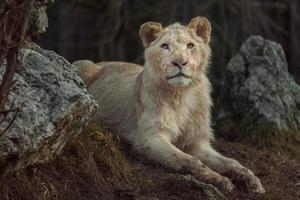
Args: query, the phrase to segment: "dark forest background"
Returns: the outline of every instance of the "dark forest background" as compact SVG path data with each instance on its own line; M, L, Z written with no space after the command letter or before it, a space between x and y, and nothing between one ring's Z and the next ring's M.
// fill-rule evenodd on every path
M299 64L300 52L300 0L185 0L81 0L57 0L52 7L48 8L49 24L49 30L37 40L45 48L53 50L63 56L71 62L80 59L90 59L94 61L107 61L114 60L131 62L143 64L143 48L138 35L139 28L141 24L147 21L154 21L161 22L164 26L178 21L186 25L192 17L199 16L206 16L211 21L213 29L212 43L213 53L211 76L215 85L221 85L224 81L226 65L231 57L236 54L242 44L249 35L260 35L266 38L277 42L281 44L285 50L289 66L289 70L299 84L300 80L300 68Z

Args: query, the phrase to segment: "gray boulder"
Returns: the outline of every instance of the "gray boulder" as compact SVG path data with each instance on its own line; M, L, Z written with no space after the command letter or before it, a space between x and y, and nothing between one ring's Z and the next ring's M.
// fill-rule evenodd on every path
M16 112L10 112L0 125L0 174L10 171L21 169L31 164L40 163L50 160L60 153L66 143L77 135L81 133L84 126L97 107L97 103L93 99L87 92L83 83L76 73L72 68L72 65L63 58L51 51L44 50L34 44L30 48L21 48L20 57L21 64L14 77L16 82L9 95L6 104L6 109L9 109L11 105L20 109L13 123L7 131L1 134L13 118ZM5 65L0 68L0 82L4 73Z
M294 80L288 71L288 67L284 52L281 45L269 40L264 39L259 36L250 36L242 46L238 54L231 59L227 67L226 76L226 81L224 86L223 93L217 102L216 117L217 124L222 124L228 126L232 121L236 126L236 122L240 124L243 131L254 127L271 129L275 131L280 130L300 130L300 87Z

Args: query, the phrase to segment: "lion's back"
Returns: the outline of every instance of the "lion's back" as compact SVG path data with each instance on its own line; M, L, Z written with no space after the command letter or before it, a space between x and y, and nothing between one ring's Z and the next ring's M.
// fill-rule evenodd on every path
M136 104L134 94L136 80L139 74L143 71L143 67L138 65L129 63L121 62L105 62L96 64L102 69L97 73L96 79L90 85L88 88L89 91L95 98L99 103L99 108L95 114L94 117L95 120L112 129L126 136L131 132L136 130L136 125L137 121L136 116Z

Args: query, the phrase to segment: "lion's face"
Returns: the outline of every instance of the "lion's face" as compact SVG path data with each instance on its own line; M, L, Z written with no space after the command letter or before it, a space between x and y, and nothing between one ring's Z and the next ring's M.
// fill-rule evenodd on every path
M149 65L147 66L152 68L153 75L159 78L161 82L176 87L183 87L187 86L198 78L200 74L204 72L210 56L210 47L209 49L207 38L199 36L191 24L187 27L177 24L172 25L163 29L159 25L156 27L156 23L150 22L150 24L147 28L146 32L148 37L152 34L149 42L145 44L148 41L143 40L145 47L145 58ZM159 28L154 31L153 28ZM141 31L140 32L142 39L143 39ZM201 30L202 32L206 30Z

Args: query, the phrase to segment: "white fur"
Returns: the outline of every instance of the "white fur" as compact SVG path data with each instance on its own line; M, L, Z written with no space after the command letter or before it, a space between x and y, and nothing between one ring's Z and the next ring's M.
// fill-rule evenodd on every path
M178 67L167 67L166 72L170 78L171 77L172 77L178 74L179 72L180 74L180 71Z
M157 23L151 22L142 25L140 34L146 47L145 56L146 61L144 67L127 63L112 62L102 63L99 78L90 85L88 89L98 101L100 106L94 118L102 124L111 128L132 144L133 148L151 160L162 164L174 170L182 170L186 173L190 173L202 181L213 184L227 191L231 191L233 186L229 179L219 174L229 172L238 179L245 181L252 191L258 193L263 193L264 189L259 180L252 172L241 165L237 161L225 157L215 151L210 144L213 134L211 127L210 114L212 103L210 96L210 83L206 75L206 71L210 55L210 50L208 43L204 43L202 37L209 42L210 27L209 22L203 16L192 19L188 28L176 23L164 29ZM183 76L170 78L178 74L180 70L171 63L175 60L188 61L188 64L181 69L181 73L185 74L188 78ZM156 40L149 43L149 34L155 33ZM195 44L194 49L187 49L187 44L191 42ZM169 49L160 48L162 43L169 43ZM195 32L200 26L201 32Z
M179 77L175 77L168 80L169 83L175 86L186 86L190 84L191 83L191 79L189 78L183 77L185 76L181 76Z
M190 77L193 75L193 70L189 67L183 67L181 70L182 73L187 76Z

